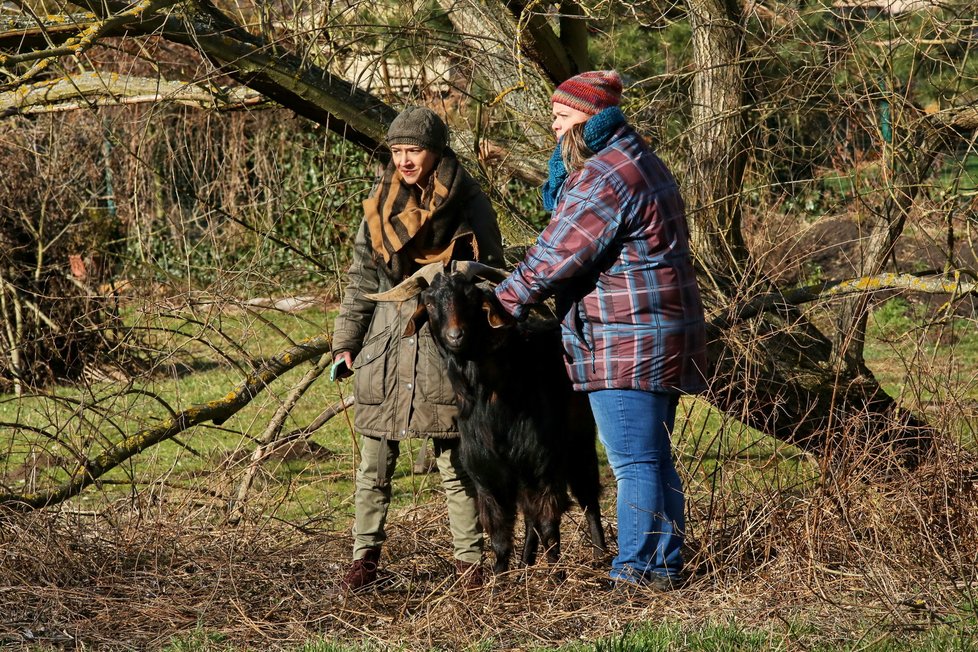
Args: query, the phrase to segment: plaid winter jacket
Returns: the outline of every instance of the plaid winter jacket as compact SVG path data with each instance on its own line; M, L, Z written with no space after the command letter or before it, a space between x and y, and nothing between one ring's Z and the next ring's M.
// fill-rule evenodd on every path
M698 392L705 388L705 331L703 310L688 247L688 227L679 188L672 174L630 126L624 125L610 139L605 148L589 159L582 169L568 176L549 224L508 279L495 288L501 305L519 319L525 315L528 306L555 294L560 315L568 373L577 390L622 389Z

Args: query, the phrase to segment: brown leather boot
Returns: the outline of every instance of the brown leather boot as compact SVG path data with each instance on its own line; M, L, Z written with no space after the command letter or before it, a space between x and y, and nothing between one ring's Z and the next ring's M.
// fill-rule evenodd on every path
M362 557L355 560L341 581L341 585L344 590L350 592L359 590L372 585L377 582L377 577L378 565L380 554L380 548L368 548Z
M457 559L455 562L459 585L466 590L471 590L483 587L484 583L484 576L481 564L465 562Z

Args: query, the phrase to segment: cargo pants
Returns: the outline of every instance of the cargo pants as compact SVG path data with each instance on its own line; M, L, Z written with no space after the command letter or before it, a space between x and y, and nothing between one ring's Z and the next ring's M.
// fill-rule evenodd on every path
M391 497L391 482L400 450L399 442L360 436L361 459L356 476L353 560L361 558L367 549L380 547L386 539L385 524ZM449 524L453 540L453 558L468 563L476 563L482 559L483 537L478 515L474 485L462 467L459 456L459 440L432 438L431 442L447 503ZM379 472L382 457L384 461L383 471Z

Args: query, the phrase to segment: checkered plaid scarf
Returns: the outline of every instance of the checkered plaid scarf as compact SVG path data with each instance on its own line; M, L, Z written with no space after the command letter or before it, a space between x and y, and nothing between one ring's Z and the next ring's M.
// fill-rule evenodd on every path
M474 182L461 165L451 149L445 151L436 166L425 188L419 194L415 186L404 183L403 178L392 163L388 164L376 189L363 203L371 244L379 262L393 283L399 282L426 263L450 261L456 240L463 235L471 235L471 231L463 222L460 201L469 195Z

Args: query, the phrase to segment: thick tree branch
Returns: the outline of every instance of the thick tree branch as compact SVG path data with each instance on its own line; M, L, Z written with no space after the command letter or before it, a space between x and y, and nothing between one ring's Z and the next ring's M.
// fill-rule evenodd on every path
M7 83L0 86L0 88L9 88L32 79L48 66L53 59L62 56L76 56L88 49L100 38L118 31L126 25L141 20L143 16L173 5L178 0L140 0L139 2L123 11L88 25L77 34L68 38L61 46L45 50L37 50L8 56L0 53L0 67L5 67L29 61L37 61L31 69Z
M129 34L158 35L172 42L188 45L200 52L218 66L220 72L287 108L334 131L346 139L383 158L386 152L381 146L387 126L395 114L394 109L369 93L330 73L247 32L206 0L180 5L180 13L143 15L140 21L123 25ZM515 106L525 127L527 116L543 115L550 89L538 80L545 77L536 69L512 80L513 84L506 86L508 78L517 67L506 39L500 37L500 30L513 36L517 31L512 15L501 18L486 7L479 9L463 3L453 15L463 28L468 25L484 37L474 38L468 43L486 55L472 58L487 80L510 91L499 95L512 110ZM543 159L539 152L550 147L549 133L540 122L536 147L529 148L520 143L492 144L486 142L478 143L464 130L456 131L463 156L472 156L479 148L506 174L537 183L542 177ZM102 24L128 7L117 0L81 0L93 14L81 14L89 22L83 27ZM15 95L5 97L6 106L0 116L11 115L34 105ZM112 103L109 99L90 99L85 103L71 103L63 95L60 106L47 110L66 110L91 104ZM110 89L93 90L100 85L94 83L81 83L82 91L78 94L109 93ZM25 45L15 33L6 37L0 32L0 43ZM155 101L155 95L141 94L121 102ZM37 102L40 96L33 90L17 90ZM80 18L71 27L74 37L83 26ZM239 98L231 97L219 106L232 106ZM42 33L49 27L45 24L31 27ZM192 103L199 99L192 91L186 100ZM487 50L485 37L495 44ZM29 112L41 112L40 104ZM492 63L510 61L509 66ZM18 22L18 30L27 28ZM46 39L49 48L54 39Z
M793 289L783 292L768 292L755 296L732 311L738 319L749 319L765 311L851 295L856 294L863 295L892 290L904 290L917 293L934 294L946 294L956 298L969 294L978 294L978 282L962 280L962 273L958 272L951 278L944 276L919 276L908 274L889 273L843 280L829 281L809 286Z
M67 482L60 487L51 491L26 494L0 494L0 506L18 510L38 509L60 503L78 494L109 471L135 455L180 433L189 428L208 421L221 425L245 406L279 376L308 360L321 356L330 350L331 342L329 338L320 336L303 341L270 359L246 378L244 382L220 399L193 406L167 419L157 426L141 430L94 458L80 463Z
M58 45L76 36L100 22L92 12L41 16L36 18L19 16L0 17L0 50L21 51L33 51ZM116 34L102 34L107 36Z
M179 5L181 13L173 12L163 15L143 16L141 20L128 26L131 33L161 36L168 40L193 47L219 67L220 72L303 116L328 128L369 151L378 151L387 126L396 114L392 108L365 91L293 54L276 49L262 39L247 32L206 0ZM79 4L89 10L101 21L126 12L129 6L118 0L80 0Z
M532 44L532 36L502 4L494 0L438 0L463 40L463 45L472 52L471 62L479 78L486 81L491 89L500 89L489 105L502 104L515 115L526 138L534 148L543 149L552 147L551 137L545 122L540 122L541 112L549 107L549 99L552 89L547 80L547 75L535 62L522 53L521 46L525 38Z
M576 24L587 25L581 17L579 8L572 3L568 3L571 8L577 10L576 20L561 18L561 33L559 37L553 30L546 14L537 12L539 0L524 2L520 0L507 0L506 5L519 20L521 31L520 40L523 52L535 60L547 74L551 81L558 83L583 70L588 69L586 32L582 41L572 43L576 46L572 51L569 43L564 37L566 32L570 34ZM583 49L584 58L580 58Z
M953 130L967 131L969 132L978 130L978 102L945 110L924 117L931 125Z
M22 86L15 91L0 92L0 117L18 114L30 114L63 111L98 105L116 105L150 103L176 103L228 110L257 105L265 101L264 97L257 92L245 87L223 89L218 87L167 81L156 79L113 75L107 76L94 72Z

